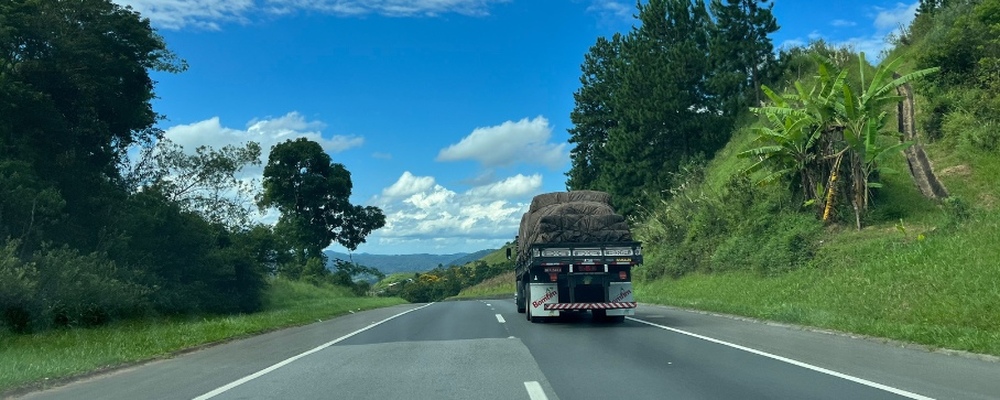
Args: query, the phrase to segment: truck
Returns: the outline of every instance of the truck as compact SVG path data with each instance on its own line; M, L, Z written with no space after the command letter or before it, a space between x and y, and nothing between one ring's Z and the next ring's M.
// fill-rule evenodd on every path
M604 192L584 190L541 194L534 197L527 212L523 214L516 239L515 284L515 301L518 313L525 313L527 321L540 322L559 317L564 313L591 311L594 320L624 321L625 316L634 315L636 306L631 279L633 269L642 263L641 243L633 239L625 218L615 212L610 203L610 195ZM508 248L507 259L514 258L512 250Z

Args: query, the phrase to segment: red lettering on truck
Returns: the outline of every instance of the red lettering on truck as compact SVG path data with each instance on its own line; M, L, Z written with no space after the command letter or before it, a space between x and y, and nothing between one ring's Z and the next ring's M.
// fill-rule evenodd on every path
M558 294L556 291L550 290L545 293L545 294L541 299L532 302L532 307L536 308L543 304L547 301L557 296Z

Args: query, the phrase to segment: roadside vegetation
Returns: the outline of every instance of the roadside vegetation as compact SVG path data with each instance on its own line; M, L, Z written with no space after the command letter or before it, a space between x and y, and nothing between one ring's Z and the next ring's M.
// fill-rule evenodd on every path
M424 273L402 274L393 274L382 282L376 284L376 294L383 296L398 296L412 302L427 302L438 301L458 295L467 288L474 287L486 281L495 281L497 276L513 271L513 262L506 259L506 249L514 246L510 243L478 260L462 265L440 266Z
M164 117L153 110L151 102L155 95L151 72L181 73L188 67L138 13L107 0L77 2L14 0L0 3L0 174L0 391L39 379L51 379L169 354L180 349L325 318L347 311L400 303L398 298L361 298L370 286L359 277L381 277L380 271L350 262L326 259L321 250L336 242L352 251L385 222L381 209L350 204L352 184L349 171L331 159L318 143L299 138L274 145L265 163L259 144L250 141L240 146L185 148L170 142L155 124ZM281 214L274 227L258 223L261 211L275 209ZM263 182L246 182L246 169L263 165Z
M449 298L453 299L495 298L501 297L506 298L513 298L515 290L515 280L514 271L509 271L485 280L475 285L463 289L456 295Z
M357 297L349 288L326 284L319 285L277 278L269 284L264 296L264 310L252 314L175 316L122 321L91 329L57 329L29 335L0 334L0 394L19 388L39 388L65 378L153 359L169 357L183 350L249 336L283 328L307 324L355 311L406 303L400 298Z
M718 2L707 8L699 2L660 0L639 7L641 26L626 36L598 40L584 61L571 141L576 144L568 184L573 189L596 189L610 192L630 214L636 234L644 243L645 265L636 271L638 300L762 318L907 341L937 347L1000 355L1000 314L987 312L1000 306L1000 280L996 264L1000 217L997 186L1000 108L1000 1L922 1L915 21L894 37L891 48L881 55L867 55L821 42L779 51L776 58L755 56L758 79L749 70L735 71L714 58L741 59L738 51L724 45L727 32L767 49L771 44L751 27L769 16L768 7L757 1L734 1L726 19ZM677 110L678 96L702 93L725 139L714 149L704 131L663 128L650 139L628 119L655 115L642 110L656 106L673 120L643 127L679 126L706 117L689 108ZM629 102L629 82L642 76L618 65L642 66L689 89L678 94L665 89ZM640 153L618 151L626 140L664 158L643 172L633 190L616 186L632 169L617 171L629 163L614 160ZM919 190L906 158L926 150L933 177L944 184L940 191ZM714 90L712 80L731 72L748 84L743 98ZM904 126L914 122L897 110L910 84L915 94L914 133ZM626 50L650 40L666 44L663 51L633 53ZM705 51L676 51L688 43L708 43ZM663 28L663 9L692 20L673 19ZM668 65L705 63L706 68L673 70ZM735 30L727 22L733 15L745 25ZM709 23L698 22L705 9L713 17ZM692 6L696 11L678 14L675 8ZM727 100L740 105L727 110Z

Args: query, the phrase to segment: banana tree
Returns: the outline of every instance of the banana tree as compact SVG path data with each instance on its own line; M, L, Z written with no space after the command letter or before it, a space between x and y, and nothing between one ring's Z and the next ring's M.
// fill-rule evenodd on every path
M857 229L861 228L860 222L861 216L870 206L870 189L880 187L879 183L871 182L871 177L880 170L879 162L889 155L898 153L913 144L909 142L899 142L887 145L881 137L895 135L884 129L888 115L886 111L890 106L901 101L902 97L896 94L896 88L914 80L935 72L940 68L930 68L912 72L893 79L893 74L903 62L903 58L896 58L879 66L870 82L866 82L865 71L867 64L863 51L859 57L859 74L861 85L860 92L846 84L840 86L843 94L839 102L834 102L834 121L843 127L843 137L848 150L849 168L851 172L852 201Z

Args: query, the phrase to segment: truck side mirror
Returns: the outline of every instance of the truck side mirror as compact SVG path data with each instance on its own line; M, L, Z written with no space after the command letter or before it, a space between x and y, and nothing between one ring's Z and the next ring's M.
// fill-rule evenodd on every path
M506 256L507 260L510 260L512 256L512 252L510 247L507 247L506 250Z

